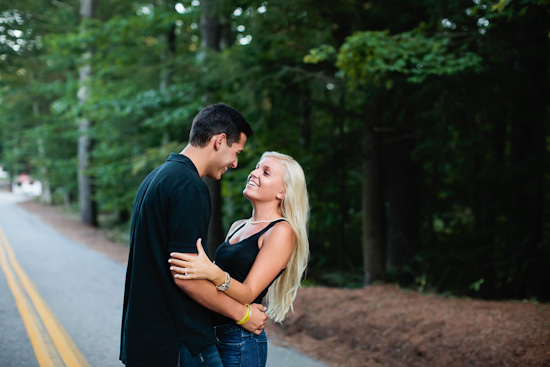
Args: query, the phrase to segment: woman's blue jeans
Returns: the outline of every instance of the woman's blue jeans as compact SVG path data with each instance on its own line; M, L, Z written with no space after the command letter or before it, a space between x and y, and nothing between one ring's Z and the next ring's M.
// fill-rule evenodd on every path
M190 351L184 343L180 348L180 352L178 364L178 367L223 367L221 362L220 357L215 345L212 345L205 348L197 355L192 355Z
M245 330L237 325L229 324L215 327L215 333L218 343L218 348L222 362L224 367L265 367L267 358L267 337L264 330L260 335L256 335Z

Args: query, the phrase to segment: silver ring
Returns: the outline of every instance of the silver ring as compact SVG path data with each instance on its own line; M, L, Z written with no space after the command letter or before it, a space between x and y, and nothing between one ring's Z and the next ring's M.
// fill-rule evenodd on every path
M187 276L188 275L187 272L186 268L184 268L184 276Z

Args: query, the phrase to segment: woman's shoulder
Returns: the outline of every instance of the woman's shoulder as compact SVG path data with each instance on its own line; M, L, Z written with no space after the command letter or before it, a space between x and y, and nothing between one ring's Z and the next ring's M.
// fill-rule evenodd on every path
M294 230L291 225L288 221L281 221L273 225L262 237L259 244L261 249L265 243L269 243L270 247L275 246L275 248L279 248L286 247L291 248L295 245L296 236Z
M292 226L288 221L284 220L281 221L276 223L265 233L269 237L273 236L274 237L285 236L283 237L290 236L294 236L295 232Z
M226 241L228 240L229 236L235 232L237 228L238 228L245 223L248 219L242 219L235 221L231 226L226 236Z
M249 219L241 219L236 221L231 225L230 230L234 229L246 222Z

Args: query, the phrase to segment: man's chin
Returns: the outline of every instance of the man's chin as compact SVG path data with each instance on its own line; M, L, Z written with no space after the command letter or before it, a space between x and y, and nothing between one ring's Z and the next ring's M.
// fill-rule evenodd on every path
M208 174L205 176L208 177L213 180L221 180L223 173L217 173L216 175Z

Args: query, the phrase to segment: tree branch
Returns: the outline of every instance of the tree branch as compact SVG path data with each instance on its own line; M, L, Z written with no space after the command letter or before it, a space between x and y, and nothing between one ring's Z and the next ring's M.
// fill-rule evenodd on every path
M52 5L74 12L78 11L77 10L77 9L67 4L61 2L57 0L51 0Z

